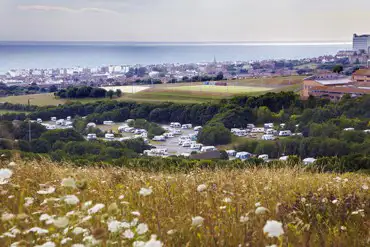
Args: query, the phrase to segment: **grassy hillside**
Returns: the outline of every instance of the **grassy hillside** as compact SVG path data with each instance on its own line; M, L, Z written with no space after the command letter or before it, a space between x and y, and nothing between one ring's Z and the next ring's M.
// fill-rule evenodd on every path
M111 167L101 168L78 168L65 164L61 165L53 164L46 160L31 162L16 160L16 164L2 161L0 168L9 169L14 174L6 181L1 179L0 210L2 221L0 228L0 246L8 246L12 243L21 242L22 246L35 246L49 241L58 246L65 242L67 247L77 243L100 243L100 246L162 246L153 239L145 245L153 233L164 246L269 246L275 244L279 246L368 246L370 237L369 228L370 214L369 176L357 174L325 174L309 173L297 168L234 170L197 170L187 174L179 173L151 173ZM0 170L3 177L10 171Z

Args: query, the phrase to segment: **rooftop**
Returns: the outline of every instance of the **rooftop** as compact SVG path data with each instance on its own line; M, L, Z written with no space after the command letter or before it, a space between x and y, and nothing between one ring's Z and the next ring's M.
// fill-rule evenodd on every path
M332 92L333 93L341 93L348 94L355 93L366 94L370 94L370 89L359 88L353 87L336 87L320 86L316 86L318 87L314 87L310 90L315 91L328 92L328 93Z
M352 74L354 75L359 76L370 76L370 69L360 69L356 71Z

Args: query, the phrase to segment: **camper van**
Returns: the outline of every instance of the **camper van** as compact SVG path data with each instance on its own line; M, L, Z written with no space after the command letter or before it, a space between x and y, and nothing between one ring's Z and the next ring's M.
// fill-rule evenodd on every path
M246 160L250 158L251 158L252 155L248 152L238 152L235 157L238 159L242 160Z
M261 154L263 155L259 155L258 158L263 160L266 161L270 158L269 157L267 154Z
M205 152L216 151L217 149L213 146L204 146L201 148L201 152Z
M189 141L185 141L182 143L182 147L191 147L191 142Z
M183 129L191 129L192 128L192 124L184 124L180 127Z
M289 157L290 156L283 156L278 159L281 161L287 161Z
M262 140L273 140L276 138L272 135L263 135L262 138Z
M103 125L112 125L115 123L112 121L103 121Z
M97 139L97 137L95 133L89 133L87 136L87 140L93 140Z
M279 136L291 136L292 134L290 130L284 130L279 132Z
M171 122L170 125L170 127L175 128L181 128L181 124L177 122Z
M274 135L275 131L274 129L267 129L265 132L265 134L270 135Z
M106 133L108 134L105 134L105 139L108 140L113 140L114 138L114 134L110 133Z
M165 137L162 135L158 136L153 136L155 137L151 140L156 141L165 141Z
M131 127L126 127L126 129L125 127L123 131L127 133L133 133L135 130L135 128Z
M182 131L178 129L175 129L173 132L174 135L181 135L182 133Z

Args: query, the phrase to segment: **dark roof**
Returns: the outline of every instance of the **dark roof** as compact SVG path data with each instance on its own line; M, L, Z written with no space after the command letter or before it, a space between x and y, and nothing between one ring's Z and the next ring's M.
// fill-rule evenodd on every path
M216 151L205 152L203 153L192 154L190 157L192 159L219 159L221 158L221 154L220 152L216 150Z
M357 88L345 87L330 87L322 86L319 86L311 88L311 91L318 91L332 93L330 92L339 93L346 93L350 94L351 93L355 93L370 94L370 89Z

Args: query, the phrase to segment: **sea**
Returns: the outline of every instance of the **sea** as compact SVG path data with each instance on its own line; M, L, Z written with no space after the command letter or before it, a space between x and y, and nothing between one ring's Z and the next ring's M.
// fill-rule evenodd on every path
M347 50L351 49L351 43L342 42L340 43L156 43L134 42L0 42L0 75L12 69L38 69L61 68L84 67L97 67L109 65L131 65L140 64L144 65L168 63L193 63L219 61L254 61L270 59L297 59L317 57L324 55L334 55L340 50Z

